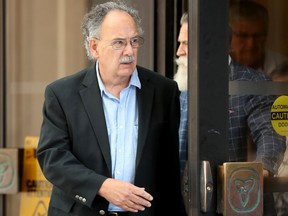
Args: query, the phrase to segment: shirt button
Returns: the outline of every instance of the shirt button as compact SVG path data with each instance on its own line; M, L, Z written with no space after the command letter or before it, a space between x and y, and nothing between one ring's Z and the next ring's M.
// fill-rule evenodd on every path
M101 215L105 215L105 211L104 210L100 210L99 213Z

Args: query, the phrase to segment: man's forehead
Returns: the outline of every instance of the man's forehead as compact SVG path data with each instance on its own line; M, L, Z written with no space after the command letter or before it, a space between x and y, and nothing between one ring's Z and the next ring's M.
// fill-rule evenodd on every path
M233 30L238 30L242 32L247 32L247 31L251 32L255 32L262 31L265 29L265 25L263 21L259 20L254 20L241 19L237 20L233 21L231 27Z
M188 38L188 24L183 24L180 29L179 35L178 39L182 41L186 40L187 42Z

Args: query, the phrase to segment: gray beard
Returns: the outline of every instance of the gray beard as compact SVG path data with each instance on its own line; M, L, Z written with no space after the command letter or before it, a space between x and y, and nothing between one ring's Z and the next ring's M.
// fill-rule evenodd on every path
M184 91L188 90L188 75L187 70L188 72L187 63L187 57L181 56L179 58L175 59L175 63L176 62L178 67L176 72L173 78L177 83L180 91Z

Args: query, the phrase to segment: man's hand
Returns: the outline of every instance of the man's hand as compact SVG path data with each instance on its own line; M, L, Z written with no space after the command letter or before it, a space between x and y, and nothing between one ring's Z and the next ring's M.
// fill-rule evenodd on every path
M99 195L103 197L110 202L119 207L125 210L133 212L144 211L146 207L150 207L151 206L151 202L153 198L150 194L145 191L145 188L141 188L134 185L130 183L116 179L108 178L108 179L104 181L99 191Z

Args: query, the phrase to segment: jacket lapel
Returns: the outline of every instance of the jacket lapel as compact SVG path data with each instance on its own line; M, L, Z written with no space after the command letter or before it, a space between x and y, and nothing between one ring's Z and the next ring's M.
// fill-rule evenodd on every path
M141 84L141 89L137 89L138 104L139 110L138 109L139 114L138 131L138 144L136 161L136 165L137 167L141 158L142 152L142 151L147 139L148 129L149 129L150 121L152 110L152 105L151 101L153 101L154 93L154 86L150 84L149 79L150 78L146 76L145 72L141 68L137 68L139 77Z
M95 64L89 68L87 73L83 81L84 88L79 92L88 115L96 137L99 146L103 154L103 157L111 173L111 159L109 143L107 128L102 104L102 100L98 84L96 75ZM149 128L151 115L152 111L152 103L154 95L154 86L150 84L150 78L146 76L146 72L141 68L137 68L139 77L141 84L141 90L137 89L137 94L139 110L138 135L138 144L136 162L136 166L138 166L142 154L143 148L146 142Z
M79 92L83 102L85 108L88 115L97 140L99 146L103 154L103 157L111 173L111 160L109 142L107 129L106 124L105 117L102 104L102 100L97 80L96 73L95 64L89 68L87 73L82 83L85 87Z

